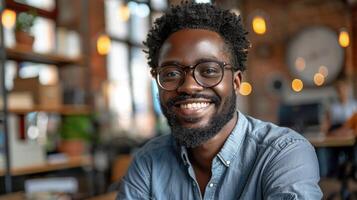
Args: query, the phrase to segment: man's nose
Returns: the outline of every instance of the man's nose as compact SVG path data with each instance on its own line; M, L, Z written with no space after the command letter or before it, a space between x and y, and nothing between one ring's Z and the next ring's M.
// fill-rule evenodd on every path
M186 73L182 84L177 88L177 92L181 93L182 92L189 94L192 94L197 92L203 90L203 87L197 83L193 76L193 73L190 69L190 71Z

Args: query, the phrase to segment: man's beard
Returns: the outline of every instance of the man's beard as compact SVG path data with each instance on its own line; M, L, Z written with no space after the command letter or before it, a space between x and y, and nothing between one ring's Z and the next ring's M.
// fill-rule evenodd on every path
M191 98L202 98L211 99L217 110L221 103L221 99L216 96L210 97L203 95L196 94L194 95L180 95L177 97L168 101L167 108L160 103L163 113L167 119L173 135L176 140L179 144L188 148L192 148L198 146L217 135L219 132L228 121L232 119L236 110L236 96L233 89L232 92L227 101L223 103L222 110L218 113L214 113L212 117L205 127L201 128L187 128L182 126L177 118L175 113L170 108L174 107L175 102ZM195 119L190 119L191 122L195 122Z

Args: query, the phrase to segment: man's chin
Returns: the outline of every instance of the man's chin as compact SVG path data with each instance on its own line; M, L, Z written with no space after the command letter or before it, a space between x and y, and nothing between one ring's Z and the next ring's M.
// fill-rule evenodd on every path
M179 144L188 148L193 148L198 146L202 144L208 140L212 137L214 137L211 135L207 135L207 130L204 128L189 128L181 126L174 126L176 127L171 127L172 133L175 139Z
M181 119L175 123L179 128L186 129L193 129L202 130L210 125L209 121L211 121L212 120L207 120L202 118L202 117L187 117L183 119Z

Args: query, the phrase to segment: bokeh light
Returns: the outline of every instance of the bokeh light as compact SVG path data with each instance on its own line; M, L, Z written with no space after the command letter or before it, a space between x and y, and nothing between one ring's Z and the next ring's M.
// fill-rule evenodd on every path
M10 29L14 27L16 20L16 12L8 9L5 9L2 14L2 23L5 28Z
M253 27L254 32L261 35L266 33L266 28L267 30L266 23L265 19L261 16L255 16L253 19L252 25Z
M249 96L247 95L251 94L252 90L252 87L250 83L246 82L242 82L240 86L240 88L239 93L244 96Z
M299 79L294 79L292 82L292 87L293 91L298 92L300 92L303 88L303 82Z
M318 73L322 74L325 78L326 77L328 76L328 68L326 67L327 66L321 65L318 70Z
M301 57L298 57L295 62L295 66L298 71L302 71L304 70L306 66L305 59Z
M320 73L316 73L314 76L314 81L315 85L320 86L324 84L325 80L325 79L324 75Z
M348 47L350 43L350 38L348 32L344 30L342 30L341 32L340 30L339 37L339 42L340 46L346 48L344 47Z
M102 35L98 38L97 43L97 50L100 55L104 55L108 54L111 48L111 42L110 38L106 35Z

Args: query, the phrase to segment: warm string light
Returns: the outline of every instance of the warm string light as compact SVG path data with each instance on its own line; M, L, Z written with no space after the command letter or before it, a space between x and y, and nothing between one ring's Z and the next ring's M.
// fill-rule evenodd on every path
M240 88L239 93L244 96L249 96L247 95L251 94L252 90L252 87L250 83L246 82L242 82L240 86Z
M314 81L315 85L320 86L322 86L324 84L325 80L325 79L324 75L320 73L316 73L314 76Z
M255 16L253 19L252 23L253 29L255 33L261 35L266 33L266 28L267 30L266 24L266 20L261 16Z
M104 35L102 35L98 38L97 43L97 50L100 55L107 55L109 52L111 48L111 41L109 37L110 36Z
M350 42L350 40L349 33L347 31L343 30L341 30L339 34L339 42L340 46L345 48L349 46Z
M8 9L5 9L2 14L2 23L5 28L10 29L14 27L15 26L16 18L16 12Z
M292 81L292 85L291 85L293 90L296 92L300 92L303 88L303 82L299 79L295 79Z

